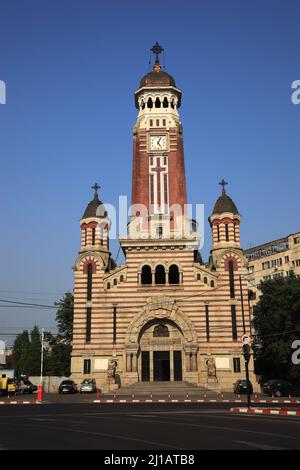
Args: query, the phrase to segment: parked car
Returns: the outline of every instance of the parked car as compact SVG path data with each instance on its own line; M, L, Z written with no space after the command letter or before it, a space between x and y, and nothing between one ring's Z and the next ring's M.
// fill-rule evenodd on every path
M92 393L97 391L97 388L95 379L84 379L80 386L80 393Z
M17 383L17 392L21 394L24 394L29 393L27 394L37 393L37 386L33 384L27 379L19 379Z
M277 397L293 395L296 391L295 388L292 383L289 382L285 380L275 379L271 380L269 380L263 384L263 391L264 395L275 396Z
M63 380L59 386L58 390L59 394L70 393L76 393L77 391L77 387L74 381L70 380Z
M242 379L238 379L234 384L234 393L239 394L247 394L248 388L251 395L253 393L253 389L252 385L250 381L249 380L247 385L247 380Z
M17 382L15 378L8 378L7 383L7 395L13 394L15 395L18 391L18 386Z

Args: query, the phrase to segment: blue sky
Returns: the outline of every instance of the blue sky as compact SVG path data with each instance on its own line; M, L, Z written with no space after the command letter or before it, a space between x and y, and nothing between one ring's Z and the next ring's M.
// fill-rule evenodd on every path
M91 186L96 181L101 184L101 200L116 204L120 194L131 196L132 130L136 117L133 96L142 76L149 71L149 48L158 40L165 49L165 69L175 77L177 85L183 90L181 117L184 129L186 171L189 203L204 203L207 218L220 192L218 182L223 177L229 182L228 191L242 214L242 243L245 248L300 230L299 213L299 150L300 106L291 104L291 82L300 78L300 3L292 0L216 1L166 0L158 2L74 0L0 0L0 77L7 85L7 104L0 106L0 143L1 171L0 198L2 229L0 287L0 298L35 301L49 304L74 285L72 269L80 244L79 220L92 195ZM1 307L0 335L37 324L54 328L54 311ZM210 230L206 223L203 255L206 260L210 249ZM118 243L112 243L112 253L116 255Z

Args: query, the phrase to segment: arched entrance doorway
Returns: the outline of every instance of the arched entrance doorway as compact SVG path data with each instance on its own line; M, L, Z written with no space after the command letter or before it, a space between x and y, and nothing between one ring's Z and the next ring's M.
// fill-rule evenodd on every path
M125 340L125 361L124 380L128 384L138 381L148 382L157 381L189 381L198 384L198 373L197 354L198 348L196 332L191 321L178 307L175 300L170 297L149 297L145 306L132 320L127 329Z
M153 381L157 382L174 381L182 381L182 363L183 335L178 326L173 322L169 320L157 320L155 319L148 322L141 330L139 337L139 347L138 360L139 376L142 381L146 382Z

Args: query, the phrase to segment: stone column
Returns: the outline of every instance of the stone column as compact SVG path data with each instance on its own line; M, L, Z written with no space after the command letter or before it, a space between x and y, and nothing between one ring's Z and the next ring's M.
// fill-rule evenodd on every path
M173 382L174 380L174 353L173 349L170 349L170 381Z
M195 372L196 370L197 372L197 353L193 352L191 358L191 371Z
M154 351L150 350L149 358L150 364L149 363L150 367L150 381L153 381L154 379L154 369L153 365L154 367L153 360L153 352Z
M126 356L126 370L127 372L131 372L131 353L128 353L127 351Z
M185 354L185 360L186 372L190 372L191 371L191 367L190 354L191 353L187 352Z
M137 372L137 353L133 353L132 360L132 372Z

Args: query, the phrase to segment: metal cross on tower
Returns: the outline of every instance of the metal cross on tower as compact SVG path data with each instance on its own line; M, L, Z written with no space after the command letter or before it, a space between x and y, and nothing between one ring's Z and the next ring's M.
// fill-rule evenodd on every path
M222 187L222 194L225 194L226 193L225 188L226 184L227 186L228 184L224 179L224 177L219 183Z
M149 50L154 53L155 55L156 53L156 58L155 63L158 64L159 64L159 60L158 55L162 53L165 50L159 45L160 44L156 41L155 45Z
M98 196L98 190L101 188L99 184L98 186L98 183L94 183L96 184L91 188L94 189L95 193L94 196Z

